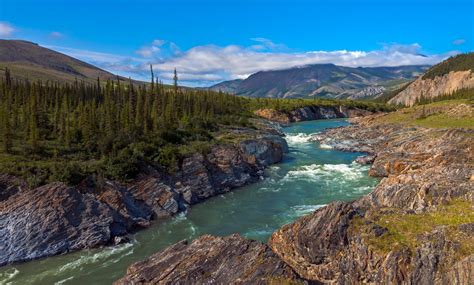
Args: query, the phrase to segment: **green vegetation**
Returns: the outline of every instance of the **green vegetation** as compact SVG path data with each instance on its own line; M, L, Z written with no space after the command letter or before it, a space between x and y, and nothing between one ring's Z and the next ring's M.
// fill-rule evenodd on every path
M119 81L91 84L80 82L62 84L46 82L26 82L13 80L7 68L4 79L0 81L0 129L1 135L0 162L0 173L9 173L27 178L32 187L48 182L60 180L73 184L77 183L87 175L95 175L123 180L131 179L137 174L144 163L153 164L171 171L176 170L179 160L189 152L205 151L209 143L213 140L214 134L223 125L251 126L247 119L253 115L249 110L249 99L218 93L199 90L178 89L176 81L173 89L164 88L161 84L150 84L146 86L137 86L132 83L125 85Z
M226 126L254 127L249 119L254 116L253 111L262 108L273 108L281 110L289 110L304 106L314 105L355 107L372 110L388 110L385 105L367 102L319 100L253 99L209 91L178 87L178 76L176 72L172 89L154 82L153 71L151 84L137 85L135 81L124 84L121 80L101 82L98 78L96 84L81 82L68 83L32 82L12 79L9 69L5 69L5 78L0 80L0 173L7 173L26 178L32 187L57 180L76 184L89 175L120 180L133 179L144 165L152 165L170 172L177 171L181 160L192 152L208 152L213 143L232 143L240 139L224 135Z
M369 245L376 250L385 253L398 249L407 248L413 253L415 248L420 245L420 236L424 234L428 234L438 228L443 228L447 235L448 239L459 243L460 247L457 253L458 257L465 256L474 253L474 237L468 235L459 230L460 225L474 222L474 212L471 202L462 200L453 200L447 205L441 206L434 211L417 214L402 214L395 210L391 210L386 213L382 212L372 219L370 223L365 222L360 218L354 220L352 225L354 229L365 233ZM388 230L378 237L367 228L375 225Z
M432 128L463 128L474 129L474 115L472 105L472 100L466 99L457 99L455 100L447 100L401 109L395 112L390 113L378 119L382 123L402 123L408 125L418 126Z
M383 111L387 112L394 111L395 107L393 106L375 102L367 101L343 100L327 99L316 98L312 99L278 99L260 98L256 98L251 100L250 108L253 110L265 108L269 108L274 109L280 111L290 111L298 108L310 106L314 106L333 107L343 106L349 108L357 108L372 111Z
M462 89L458 89L454 91L451 93L431 98L428 98L423 96L416 101L415 105L421 105L428 104L441 101L459 99L469 99L470 101L474 101L474 89L472 88L470 89L464 88Z
M463 71L470 70L474 71L474 54L472 51L471 53L461 54L457 55L446 60L440 63L435 65L431 68L423 75L422 79L433 79L437 76L442 76L452 71Z

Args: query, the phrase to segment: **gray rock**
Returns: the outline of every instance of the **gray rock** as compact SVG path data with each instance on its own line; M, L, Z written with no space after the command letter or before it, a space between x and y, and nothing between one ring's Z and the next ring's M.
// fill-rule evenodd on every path
M306 284L303 280L298 277L291 268L287 265L263 243L255 241L247 240L235 234L227 237L215 237L207 235L201 237L190 243L183 241L169 247L153 255L145 260L135 263L129 267L125 276L114 284L238 284Z

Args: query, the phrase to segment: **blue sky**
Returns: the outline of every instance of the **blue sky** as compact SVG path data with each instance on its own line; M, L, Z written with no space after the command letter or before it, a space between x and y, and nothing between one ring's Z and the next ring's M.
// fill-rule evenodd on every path
M474 0L397 0L326 1L240 0L213 0L195 1L187 0L139 1L47 0L38 1L12 0L0 0L0 38L17 38L29 40L79 58L121 75L142 79L148 76L148 64L153 64L159 76L165 81L170 80L173 68L177 67L181 79L188 85L209 85L223 80L243 78L258 70L275 69L307 64L332 62L337 64L351 66L370 66L412 64L433 64L452 54L473 50L474 18Z

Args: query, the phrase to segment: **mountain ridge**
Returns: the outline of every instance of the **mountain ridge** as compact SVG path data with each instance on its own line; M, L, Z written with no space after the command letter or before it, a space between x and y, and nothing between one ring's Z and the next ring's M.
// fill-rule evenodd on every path
M130 81L126 77L119 76L88 63L29 41L21 40L8 40L0 39L0 70L3 74L5 66L11 71L13 78L22 79L67 82L71 83L77 80L81 80L90 83L95 83L98 78L104 81L111 80Z
M386 92L392 91L421 75L429 67L425 65L402 66L392 67L346 67L330 63L328 64L316 64L292 67L287 69L260 71L251 75L246 79L225 81L208 88L212 90L226 92L238 95L253 97L292 98L320 97L357 99L374 98L380 96Z

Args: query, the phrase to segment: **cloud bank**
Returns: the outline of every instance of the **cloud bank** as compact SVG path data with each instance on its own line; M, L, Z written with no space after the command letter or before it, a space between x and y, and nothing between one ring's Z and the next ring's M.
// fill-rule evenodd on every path
M152 64L156 75L165 82L171 81L173 77L173 70L177 69L181 83L192 86L208 86L225 80L244 79L256 71L282 69L312 64L331 63L344 66L357 67L389 66L434 64L456 53L455 51L442 54L422 55L422 47L417 43L405 45L399 44L384 44L381 49L369 51L343 50L326 51L320 50L299 52L291 50L282 44L278 44L263 38L255 38L253 45L248 46L232 45L224 46L208 45L198 46L182 51L175 43L158 39L136 51L137 56L133 57L119 56L111 54L61 48L57 50L90 62L110 71L140 79L148 80L149 74L149 65Z
M3 37L9 37L13 34L15 30L13 26L5 22L0 22L0 36Z

